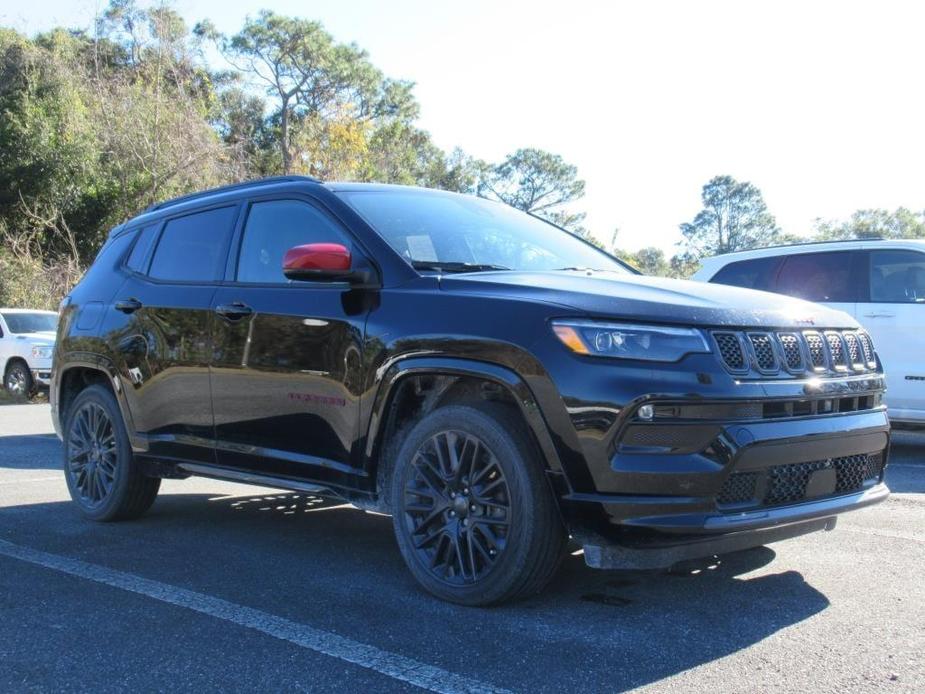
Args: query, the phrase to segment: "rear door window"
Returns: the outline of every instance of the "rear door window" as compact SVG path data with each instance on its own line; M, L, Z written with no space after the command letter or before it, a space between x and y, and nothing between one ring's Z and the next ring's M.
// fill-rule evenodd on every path
M192 282L210 282L218 280L222 276L228 245L237 211L237 206L229 206L199 212L168 220L155 250L149 273L151 277L162 280Z
M838 251L798 254L785 257L772 290L781 293L811 301L839 303L852 302L857 300L859 288L865 279L857 270L857 253L853 251Z
M907 250L875 250L870 253L870 301L876 303L925 303L925 253Z
M710 281L716 283L752 289L769 290L781 261L779 255L740 261L731 263L723 267Z
M158 225L150 225L142 230L130 253L126 263L127 267L134 271L144 273L147 259L157 233Z
M244 229L237 272L237 281L251 283L285 283L289 281L283 274L282 263L285 252L296 246L322 242L343 244L350 247L350 243L338 223L320 210L305 202L297 200L271 200L252 203Z

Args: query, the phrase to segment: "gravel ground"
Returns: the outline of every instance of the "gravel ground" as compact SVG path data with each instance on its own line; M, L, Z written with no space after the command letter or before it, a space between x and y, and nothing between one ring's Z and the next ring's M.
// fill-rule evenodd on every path
M400 560L387 518L307 495L200 479L166 482L151 512L140 521L99 525L81 519L69 502L46 404L0 406L0 691L74 691L405 690L619 691L636 688L655 691L921 692L925 686L925 434L897 432L887 479L895 494L884 504L843 516L836 531L808 536L696 566L684 574L594 571L572 556L544 595L514 606L483 610L448 606L420 592Z

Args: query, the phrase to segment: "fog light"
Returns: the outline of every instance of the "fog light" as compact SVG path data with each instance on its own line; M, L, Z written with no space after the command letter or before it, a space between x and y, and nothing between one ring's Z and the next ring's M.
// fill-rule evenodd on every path
M642 405L637 411L637 415L640 419L649 420L653 419L654 415L654 405Z

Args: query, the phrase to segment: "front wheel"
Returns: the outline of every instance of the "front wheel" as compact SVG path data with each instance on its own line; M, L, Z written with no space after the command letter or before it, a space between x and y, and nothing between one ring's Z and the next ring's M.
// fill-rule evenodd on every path
M4 386L8 393L15 397L23 398L27 398L31 396L35 389L33 378L29 368L22 361L16 361L9 366L6 372L4 380Z
M70 495L82 513L88 518L100 521L120 520L140 516L152 505L159 490L160 479L143 476L135 461L117 402L111 392L99 385L93 385L80 392L69 409L63 435L65 477Z
M399 450L392 477L391 497L394 529L403 558L416 579L432 594L454 603L477 606L494 604L538 593L552 577L563 555L567 537L542 467L518 418L505 407L489 402L479 406L457 405L443 407L428 415L412 428Z

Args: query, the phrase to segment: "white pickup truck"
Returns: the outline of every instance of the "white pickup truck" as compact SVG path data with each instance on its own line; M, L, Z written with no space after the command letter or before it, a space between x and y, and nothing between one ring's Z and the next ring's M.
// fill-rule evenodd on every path
M56 312L27 309L0 308L0 371L3 375L3 386L12 395L22 397L31 396L38 388L48 388L58 319Z

